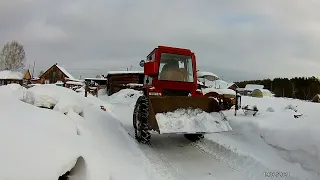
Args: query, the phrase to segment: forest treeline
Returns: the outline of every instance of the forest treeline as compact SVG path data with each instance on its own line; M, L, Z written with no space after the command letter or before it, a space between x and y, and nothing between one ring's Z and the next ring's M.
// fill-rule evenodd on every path
M311 100L316 94L320 94L320 80L315 77L296 77L291 79L287 78L276 78L272 80L271 79L255 80L238 82L234 83L240 87L238 88L243 88L248 84L257 84L264 85L264 89L267 89L274 93L276 97L285 97L298 99L305 100Z

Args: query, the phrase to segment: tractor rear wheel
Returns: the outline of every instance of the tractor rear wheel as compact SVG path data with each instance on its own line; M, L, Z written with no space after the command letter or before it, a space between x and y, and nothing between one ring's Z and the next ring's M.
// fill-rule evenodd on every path
M134 109L133 118L133 125L135 132L135 138L139 143L148 144L150 143L151 135L149 131L149 125L148 121L149 111L149 106L148 99L144 96L140 96L137 101Z
M204 135L202 134L184 134L184 137L189 140L193 142L199 141L200 140L204 138Z

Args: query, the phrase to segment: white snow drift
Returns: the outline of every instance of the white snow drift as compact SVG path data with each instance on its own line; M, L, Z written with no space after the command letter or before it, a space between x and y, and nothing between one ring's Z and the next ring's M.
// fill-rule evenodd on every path
M71 170L69 175L70 179L93 180L103 179L107 180L128 179L139 180L156 179L159 177L148 167L148 161L124 131L119 123L108 112L100 110L100 105L105 103L96 98L93 102L93 97L89 98L85 98L79 94L66 88L53 85L42 85L28 89L20 88L18 85L0 86L0 95L1 99L0 104L1 109L0 128L0 167L0 179L21 180L56 180L62 175ZM50 103L55 104L53 110L36 107L35 105L46 105ZM24 92L18 96L19 92Z

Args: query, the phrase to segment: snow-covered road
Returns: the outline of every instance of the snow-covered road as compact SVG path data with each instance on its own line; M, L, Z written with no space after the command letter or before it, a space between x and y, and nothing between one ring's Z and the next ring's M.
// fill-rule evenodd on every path
M258 117L246 116L241 113L235 117L231 111L225 112L234 130L233 132L224 132L204 135L206 136L202 141L194 143L188 141L181 135L163 135L152 134L151 144L150 146L137 143L134 137L134 130L132 124L132 119L133 109L136 99L140 96L139 92L132 90L124 90L111 96L101 96L100 99L104 101L109 110L121 124L126 131L148 159L159 175L165 179L185 179L189 180L198 179L225 179L278 180L314 180L318 179L317 171L318 162L317 158L309 159L312 156L316 157L316 152L306 150L307 155L300 155L294 160L288 160L287 156L293 156L290 151L287 155L274 149L272 145L281 142L281 146L285 146L295 149L317 146L316 131L312 129L310 133L303 131L298 135L296 129L309 125L307 121L314 123L313 118L309 119L301 118L297 119L293 118L294 111L288 110L284 107L291 103L299 103L303 111L313 117L312 112L316 112L317 106L313 104L275 98L271 99L257 99L247 98L245 103L254 104L258 104L261 111ZM283 143L287 139L288 141L293 134L297 138L311 141L304 141L309 146L303 147L303 141L289 143ZM263 112L264 109L269 109L270 106L274 107L276 112ZM269 142L264 141L267 136ZM311 170L304 170L309 166ZM290 133L284 136L283 133Z
M152 135L152 139L151 146L141 144L139 145L141 149L149 159L158 172L167 179L198 180L196 179L207 180L235 180L233 179L242 180L246 180L250 179L244 174L235 170L220 162L207 152L203 151L185 138L183 135ZM131 106L120 104L113 104L112 110L128 133L134 140L134 130L132 126L132 114L133 110Z

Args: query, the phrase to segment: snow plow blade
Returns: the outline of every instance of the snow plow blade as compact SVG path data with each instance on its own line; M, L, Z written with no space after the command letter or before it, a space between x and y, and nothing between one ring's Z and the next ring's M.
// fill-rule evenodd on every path
M197 134L216 133L228 131L233 131L229 123L224 115L220 110L219 104L215 99L207 97L203 97L167 96L149 96L149 115L148 120L151 131L155 131L160 134Z

